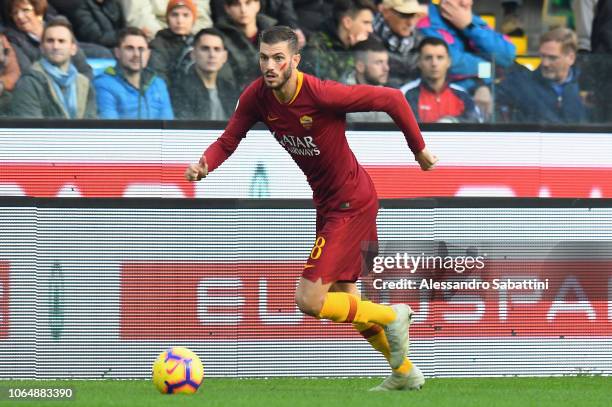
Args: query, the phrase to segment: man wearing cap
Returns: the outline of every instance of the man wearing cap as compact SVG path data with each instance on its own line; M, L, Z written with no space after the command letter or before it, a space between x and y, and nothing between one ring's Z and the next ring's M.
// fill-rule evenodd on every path
M383 42L389 53L389 63L390 71L389 86L398 87L418 76L417 64L418 56L417 48L423 36L416 30L416 25L419 19L427 15L427 7L419 4L417 0L383 0L378 7L379 11L375 16L373 24L374 32Z
M170 87L178 76L185 73L191 64L190 54L193 47L193 37L192 32L197 15L197 8L192 0L170 0L167 5L166 16L168 27L159 31L149 45L151 50L150 68L160 75Z

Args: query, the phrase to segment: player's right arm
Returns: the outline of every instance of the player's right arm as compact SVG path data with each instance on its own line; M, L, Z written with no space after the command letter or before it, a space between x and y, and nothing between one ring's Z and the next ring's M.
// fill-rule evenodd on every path
M261 120L257 107L256 92L257 85L254 83L246 89L240 97L235 111L231 117L223 133L215 142L210 145L202 155L198 163L192 164L185 170L185 178L189 181L198 181L206 176L224 162L235 150L250 128L257 122Z

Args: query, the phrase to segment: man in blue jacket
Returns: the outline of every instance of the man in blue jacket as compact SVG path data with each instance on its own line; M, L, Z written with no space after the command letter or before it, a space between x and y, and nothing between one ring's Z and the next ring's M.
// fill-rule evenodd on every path
M118 44L114 51L118 63L113 67L106 69L104 73L95 78L94 85L96 89L99 118L104 119L174 119L168 90L165 82L151 70L147 68L150 52L145 33L137 28L129 27L119 32Z
M579 93L578 78L578 73L574 66L578 46L576 33L566 28L556 28L542 35L540 41L539 52L541 60L540 66L533 72L526 69L517 69L508 73L504 81L497 87L496 100L503 119L514 122L547 123L579 123L587 120L587 110Z
M449 46L450 56L452 63L449 73L449 79L471 92L476 88L479 69L479 63L495 61L496 66L505 68L512 65L516 53L514 45L501 34L491 29L481 17L472 13L473 0L433 0L428 9L428 17L421 19L416 27L427 37L437 37L446 41ZM488 84L491 80L484 80Z

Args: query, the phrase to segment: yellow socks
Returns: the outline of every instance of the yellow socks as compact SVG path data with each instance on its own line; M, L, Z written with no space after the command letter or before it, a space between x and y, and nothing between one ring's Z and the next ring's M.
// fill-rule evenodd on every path
M388 362L390 358L390 348L384 331L382 327L378 325L369 323L355 323L354 326L365 339L370 343L373 348L383 354L383 355ZM412 369L412 362L405 356L402 365L398 368L392 371L405 375Z
M323 306L318 316L321 319L328 319L335 322L358 323L375 323L382 326L386 326L396 318L395 311L389 306L373 303L369 301L363 301L357 296L343 292L330 292L326 294Z

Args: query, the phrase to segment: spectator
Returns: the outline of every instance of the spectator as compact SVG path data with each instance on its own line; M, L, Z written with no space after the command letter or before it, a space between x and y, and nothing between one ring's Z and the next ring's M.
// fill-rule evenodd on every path
M233 84L218 77L219 72L227 61L228 55L224 45L222 33L215 29L203 29L195 35L192 56L194 63L184 77L176 81L171 89L171 95L177 118L184 119L219 120L227 120L233 111L238 98L238 93Z
M540 66L534 71L519 68L508 72L506 78L497 88L497 103L504 119L518 122L577 123L585 121L587 112L579 93L578 80L578 73L573 67L576 58L577 48L577 35L567 28L557 28L546 33L540 38L539 52L541 60Z
M292 1L280 0L260 0L261 6L261 12L266 15L275 19L278 25L283 25L291 27L298 37L298 46L301 48L305 43L305 37L303 32L299 27L298 18ZM213 20L216 21L225 14L224 6L225 0L211 0L211 11L213 16Z
M95 78L94 83L98 98L99 117L105 119L173 119L174 117L166 84L155 72L147 68L150 55L146 34L142 30L132 27L128 27L119 33L117 46L114 51L117 61L115 67L107 68L104 73Z
M355 56L355 69L353 74L347 81L348 84L364 84L376 86L383 86L387 84L389 77L389 55L387 50L381 41L374 36L370 36L367 40L357 43L353 48ZM383 112L369 111L371 112L359 112L347 114L347 120L353 122L391 122L393 121L387 113Z
M75 33L78 39L82 41L98 44L111 49L117 45L117 35L119 31L126 26L125 18L121 7L117 0L83 0L67 15L73 23L75 28Z
M391 86L398 87L417 77L418 73L416 68L418 56L417 47L423 36L416 28L417 21L427 14L427 7L419 4L417 0L384 0L379 6L379 13L375 14L373 28L376 35L382 39L389 53L390 63Z
M12 113L14 117L39 118L76 119L96 118L96 103L94 90L89 79L78 72L70 60L77 52L76 41L70 23L65 19L59 18L47 24L41 35L41 44L42 58L31 66L22 76L16 85L11 104Z
M500 26L501 27L500 31L509 36L523 37L525 34L523 27L523 23L520 18L519 11L522 7L522 0L502 0L501 5L503 9L503 17Z
M240 89L259 76L259 59L258 38L259 32L276 24L276 20L260 12L260 0L225 0L224 8L227 15L221 17L215 27L223 33L225 46L228 52L228 61Z
M445 41L435 37L427 37L421 41L418 50L418 67L421 74L420 78L401 87L418 121L423 123L438 122L480 122L480 114L469 94L460 86L448 83L448 73L451 63L448 45Z
M17 60L17 57L13 48L8 40L3 33L0 33L0 116L6 116L9 111L12 92L21 74Z
M354 59L352 55L351 48L358 42L366 40L373 31L372 24L375 5L371 0L335 0L332 18L324 23L322 30L312 35L304 51L303 70L322 79L331 79L336 81L345 82L354 69Z
M589 80L595 83L592 87L594 91L594 116L595 120L608 123L612 122L612 84L610 80L610 73L612 70L612 0L599 0L597 6L593 23L591 41L591 47L593 54L590 59L591 60L589 70L591 73Z
M314 32L318 31L322 21L324 21L328 16L332 14L333 2L322 0L293 0L293 4L298 18L298 25L304 32L304 33L308 39Z
M578 46L579 52L591 52L591 37L593 22L595 15L595 11L598 1L596 0L572 0L571 5L575 21L576 33L578 37Z
M168 0L119 0L123 8L126 20L128 26L137 27L144 31L149 39L153 39L158 31L167 27L167 21L166 16L167 12ZM192 33L204 28L212 27L212 23L209 0L195 0L197 10L197 14Z
M23 73L35 62L41 58L41 39L45 26L45 18L52 18L47 12L48 5L46 0L7 0L6 7L11 19L11 24L5 34L13 46L17 55L20 69ZM72 62L79 72L91 79L92 75L92 69L87 63L85 54L82 50L78 49L77 54L72 58Z
M197 10L192 0L172 0L168 2L167 11L167 16L168 28L160 30L150 44L151 52L150 68L154 70L165 80L170 88L175 77L185 73L191 64L190 54L193 47L193 37L192 32L197 14Z
M472 0L441 0L439 5L429 4L429 16L420 20L417 26L425 36L437 37L446 41L449 47L452 64L450 70L449 80L457 83L472 93L478 84L479 63L495 61L496 66L505 68L512 65L515 55L515 46L501 34L492 30L481 17L472 13ZM485 83L489 84L491 80L485 78Z

